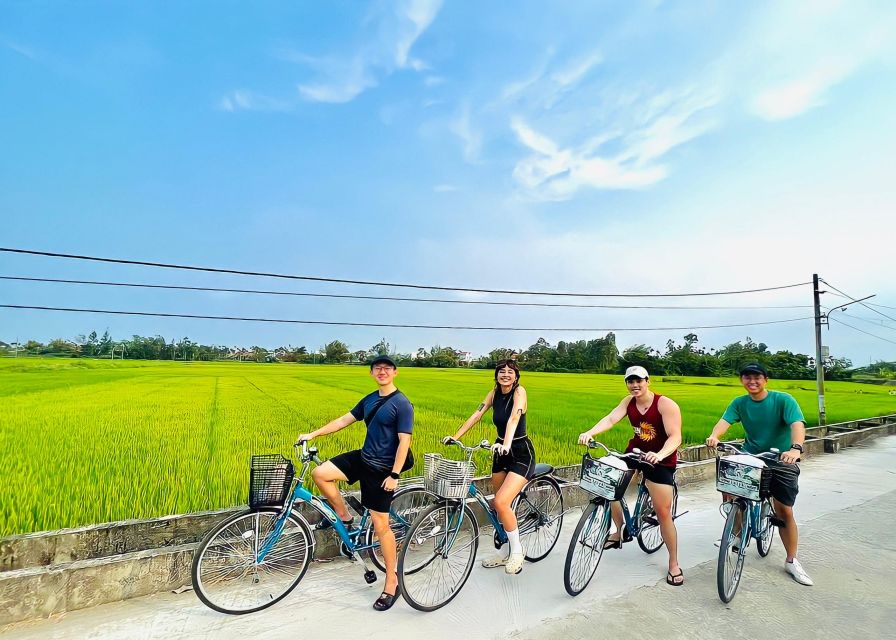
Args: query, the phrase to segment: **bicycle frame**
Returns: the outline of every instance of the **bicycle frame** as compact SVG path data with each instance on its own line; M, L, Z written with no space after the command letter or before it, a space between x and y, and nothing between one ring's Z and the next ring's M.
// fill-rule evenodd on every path
M305 488L304 482L312 460L316 463L321 464L313 448L309 454L306 443L302 443L302 471L293 481L293 485L286 502L283 506L272 531L267 540L263 543L258 552L257 562L262 562L281 534L287 518L299 503L306 503L317 511L322 517L330 522L333 529L347 550L354 555L362 551L368 550L378 546L377 541L370 544L358 544L358 539L365 528L370 517L368 508L363 509L358 527L349 531L338 516L331 506Z

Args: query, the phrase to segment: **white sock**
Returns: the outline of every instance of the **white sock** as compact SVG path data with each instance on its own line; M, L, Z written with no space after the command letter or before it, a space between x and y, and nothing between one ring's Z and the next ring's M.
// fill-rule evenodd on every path
M519 532L518 528L512 531L505 531L508 538L510 549L510 554L519 554L523 552L519 536Z

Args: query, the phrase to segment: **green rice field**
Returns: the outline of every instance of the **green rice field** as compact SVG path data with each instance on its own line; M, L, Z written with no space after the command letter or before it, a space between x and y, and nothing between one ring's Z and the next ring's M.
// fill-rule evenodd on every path
M347 412L361 396L376 388L364 367L279 364L71 360L26 358L0 360L0 536L110 521L206 510L245 503L251 454L277 452L289 455L295 437ZM540 460L556 464L572 464L582 455L575 438L608 412L626 392L621 376L524 372L522 382L529 394L529 429ZM419 474L424 451L440 451L439 438L452 432L475 408L492 386L491 371L403 368L396 382L416 406L414 445ZM735 379L706 378L657 379L651 388L675 399L683 410L685 444L702 442L733 396L744 392ZM889 396L886 388L850 383L827 384L828 422L896 413L896 396ZM363 423L316 441L324 458L361 445L364 435ZM814 381L772 381L770 387L794 394L812 425L816 420ZM621 424L602 440L611 447L621 448L631 435L627 424ZM466 436L469 442L496 436L489 419ZM487 469L486 455L479 457L480 470ZM730 436L740 435L736 426Z

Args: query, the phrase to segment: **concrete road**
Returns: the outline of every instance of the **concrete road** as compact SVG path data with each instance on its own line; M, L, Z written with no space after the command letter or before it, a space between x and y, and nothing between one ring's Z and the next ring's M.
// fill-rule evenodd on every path
M0 632L4 640L73 638L82 639L292 638L313 635L334 638L412 638L469 640L512 636L519 639L617 637L698 638L755 638L779 633L788 638L865 638L896 637L896 544L891 530L896 516L896 438L889 437L804 463L796 514L802 531L801 560L816 582L814 588L797 585L783 571L784 551L777 537L770 556L762 560L751 546L739 593L728 607L717 599L715 584L716 541L722 529L718 495L710 483L683 491L679 509L690 511L678 521L686 586L674 589L664 583L666 556L663 550L648 557L634 544L606 553L590 586L578 598L569 598L562 585L563 561L579 511L568 513L559 542L551 556L513 577L477 566L463 591L449 606L430 614L419 613L401 601L389 612L379 613L369 608L383 584L365 585L360 570L346 560L314 565L300 587L282 602L265 611L235 618L206 609L191 592L150 596L65 614L51 619L11 625ZM493 552L488 530L481 539L480 555Z

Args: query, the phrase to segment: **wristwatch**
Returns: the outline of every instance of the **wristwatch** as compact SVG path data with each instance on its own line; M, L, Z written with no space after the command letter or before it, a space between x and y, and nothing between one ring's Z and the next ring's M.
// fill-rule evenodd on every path
M389 476L390 478L398 480L400 478L400 474L393 471L389 473Z
M804 450L802 445L798 444L792 444L790 448L799 451L801 454Z

